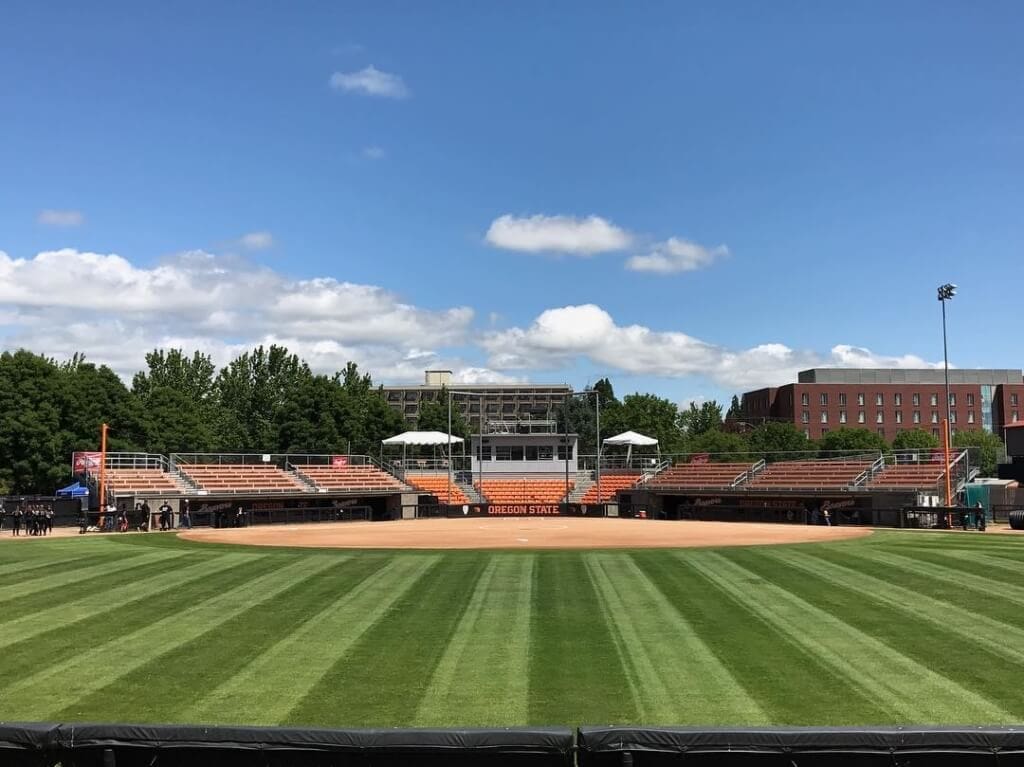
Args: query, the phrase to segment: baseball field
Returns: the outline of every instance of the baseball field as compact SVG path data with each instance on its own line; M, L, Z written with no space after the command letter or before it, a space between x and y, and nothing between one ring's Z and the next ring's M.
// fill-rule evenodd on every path
M594 550L381 550L278 548L180 540L172 534L77 537L0 544L0 719L382 726L486 726L589 723L728 724L1008 723L1024 721L1024 543L1009 535L880 531L866 538L773 546Z

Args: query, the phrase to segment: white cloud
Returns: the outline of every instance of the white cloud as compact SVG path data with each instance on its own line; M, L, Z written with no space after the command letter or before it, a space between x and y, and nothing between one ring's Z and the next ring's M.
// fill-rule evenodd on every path
M361 154L365 159L376 160L384 159L386 156L386 151L382 148L378 146L369 146L362 149Z
M359 71L345 73L341 72L336 72L331 75L330 84L332 88L349 92L355 92L387 98L402 99L409 96L409 90L402 78L398 75L381 71L371 65Z
M526 217L518 217L507 214L494 219L485 236L486 242L498 248L533 253L549 252L583 256L589 256L599 253L622 250L630 246L633 237L629 233L603 218L593 215L583 218L559 215L549 216L540 214Z
M837 345L826 354L792 349L780 343L765 343L746 349L732 349L712 344L678 331L655 331L641 325L620 326L602 307L589 304L550 309L540 314L529 327L486 333L481 344L490 354L489 365L499 370L522 369L551 369L573 365L581 357L597 365L631 374L666 377L707 376L721 385L737 389L747 389L795 381L798 370L820 366L921 368L940 366L911 355L889 357L846 345Z
M332 371L350 359L367 366L378 380L418 380L424 368L440 363L434 347L466 343L475 313L465 306L431 311L403 302L398 296L380 287L322 278L295 281L270 269L198 251L184 253L153 266L139 266L118 255L89 253L69 249L40 253L32 258L15 259L0 251L0 348L24 347L63 359L78 350L126 375L140 369L145 353L155 347L179 346L206 351L221 365L240 351L261 343L284 343L319 370ZM453 369L465 365L458 360L448 360Z
M261 250L268 249L274 246L275 242L272 234L268 231L258 231L245 234L240 238L239 243L243 248L250 250Z
M692 242L673 237L663 242L656 243L647 255L637 255L630 258L626 265L628 269L635 271L644 271L664 274L697 270L708 266L729 254L728 248L723 245L711 248Z
M66 210L44 209L37 216L37 223L48 226L61 227L74 227L79 226L84 223L85 219L83 212L75 210Z
M511 383L520 383L526 381L524 377L511 375L484 367L474 367L470 366L455 370L453 374L454 382L460 384Z

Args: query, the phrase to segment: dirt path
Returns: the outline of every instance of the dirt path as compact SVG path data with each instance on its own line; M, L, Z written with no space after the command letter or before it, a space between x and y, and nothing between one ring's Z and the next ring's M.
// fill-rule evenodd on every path
M776 544L842 540L870 535L871 529L851 527L823 527L796 525L690 521L676 522L622 519L552 518L515 518L428 519L391 522L359 522L272 526L237 529L200 529L178 534L188 540L253 545L346 548L410 549L578 549L605 548L665 548Z

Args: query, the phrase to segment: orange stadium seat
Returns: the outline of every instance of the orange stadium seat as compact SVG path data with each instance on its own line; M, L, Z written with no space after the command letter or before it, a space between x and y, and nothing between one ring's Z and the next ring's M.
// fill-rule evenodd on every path
M566 483L564 479L543 479L523 477L510 477L498 479L485 479L475 485L488 502L495 504L556 504L562 502L566 495ZM575 483L570 479L569 486L570 492Z
M600 499L598 495L598 488L596 483L591 486L581 499L581 503L588 504L604 503L615 499L618 492L634 487L641 478L641 475L635 473L623 474L601 474Z
M297 468L298 473L314 483L317 487L340 492L401 492L404 488L401 482L391 475L371 465L349 466L310 465Z
M307 489L297 478L273 465L183 464L179 464L179 470L201 489L211 492L237 492L242 491L265 492L299 492Z
M107 469L105 473L106 487L116 493L131 494L148 494L175 493L181 491L172 477L160 469Z
M437 498L440 503L447 503L449 496L448 474L410 474L406 473L405 481L414 488ZM462 505L470 503L469 499L453 480L450 490L451 503Z
M751 465L746 463L727 463L696 462L675 465L659 473L650 483L650 488L671 489L728 488L746 472L751 469Z
M919 464L899 464L888 467L874 477L868 486L874 489L911 489L934 490L939 482L943 479L945 471L943 464L927 463Z
M873 461L869 460L808 460L804 461L787 461L769 464L745 486L755 489L801 489L844 488L849 486L864 474L872 465Z

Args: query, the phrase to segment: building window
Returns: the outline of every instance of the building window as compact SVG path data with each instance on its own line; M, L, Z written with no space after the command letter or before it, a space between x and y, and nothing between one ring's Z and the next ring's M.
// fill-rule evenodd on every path
M956 411L952 411L949 416L950 418L950 423L955 424L957 421L957 415Z
M975 399L973 393L968 393L966 396L966 402L967 406L972 407L975 405Z
M821 430L821 432L822 436L823 436L829 432L829 430L827 427L823 427Z
M936 437L940 436L939 435L939 429L935 428L933 428L932 431L932 435Z
M841 406L846 406L847 402L847 396L845 392L838 394L838 404Z
M939 422L938 417L938 412L933 410L932 412L931 410L931 422L932 424L936 424Z
M975 422L975 413L973 410L969 410L971 411L968 411L968 418L967 420L968 424L974 424Z
M804 435L806 439L810 439L810 430L805 428L804 431Z
M826 411L822 411L820 415L820 419L821 423L828 423L828 416Z
M865 412L862 410L858 412L858 423L862 424L865 423Z
M525 460L530 461L536 461L539 459L537 446L525 446Z
M568 447L564 445L560 445L558 448L558 461L572 460L573 456L571 446Z
M809 423L809 411L805 410L803 411L802 412L802 423Z
M1015 410L1013 411L1012 412L1012 417L1011 415L1012 421L1010 421L1014 423L1018 422L1019 418L1019 411Z
M801 403L804 407L809 405L809 395L807 392L803 392L801 396Z
M894 403L896 407L902 406L902 393L894 393Z
M896 411L895 414L895 422L900 425L903 421L902 415L902 411Z
M955 407L956 405L956 394L954 393L950 393L949 396L949 406L951 407Z
M839 415L839 423L843 424L847 423L847 410L840 410Z
M828 404L828 394L826 393L821 393L820 396L820 405L823 406L827 406Z
M1018 395L1015 393L1011 393L1010 396L1010 405L1013 406L1017 406L1018 404Z
M859 406L863 406L865 403L865 397L864 393L858 393L857 397L858 403Z
M876 406L883 406L884 404L884 395L881 393L877 393L876 396Z
M878 428L877 431L878 435L884 437L885 435L885 429L883 428Z
M499 445L495 447L495 458L499 461L509 461L512 459L511 450L511 446L503 445L505 446Z
M937 406L938 400L938 396L936 393L932 393L930 397L930 403L932 407Z
M921 422L921 415L919 410L915 410L912 417L913 423L918 424Z
M880 424L884 422L883 413L883 411L877 411L876 416L876 423Z
M554 456L554 450L553 446L538 446L538 460L553 460Z
M920 394L915 392L912 396L912 403L914 407L920 406Z

